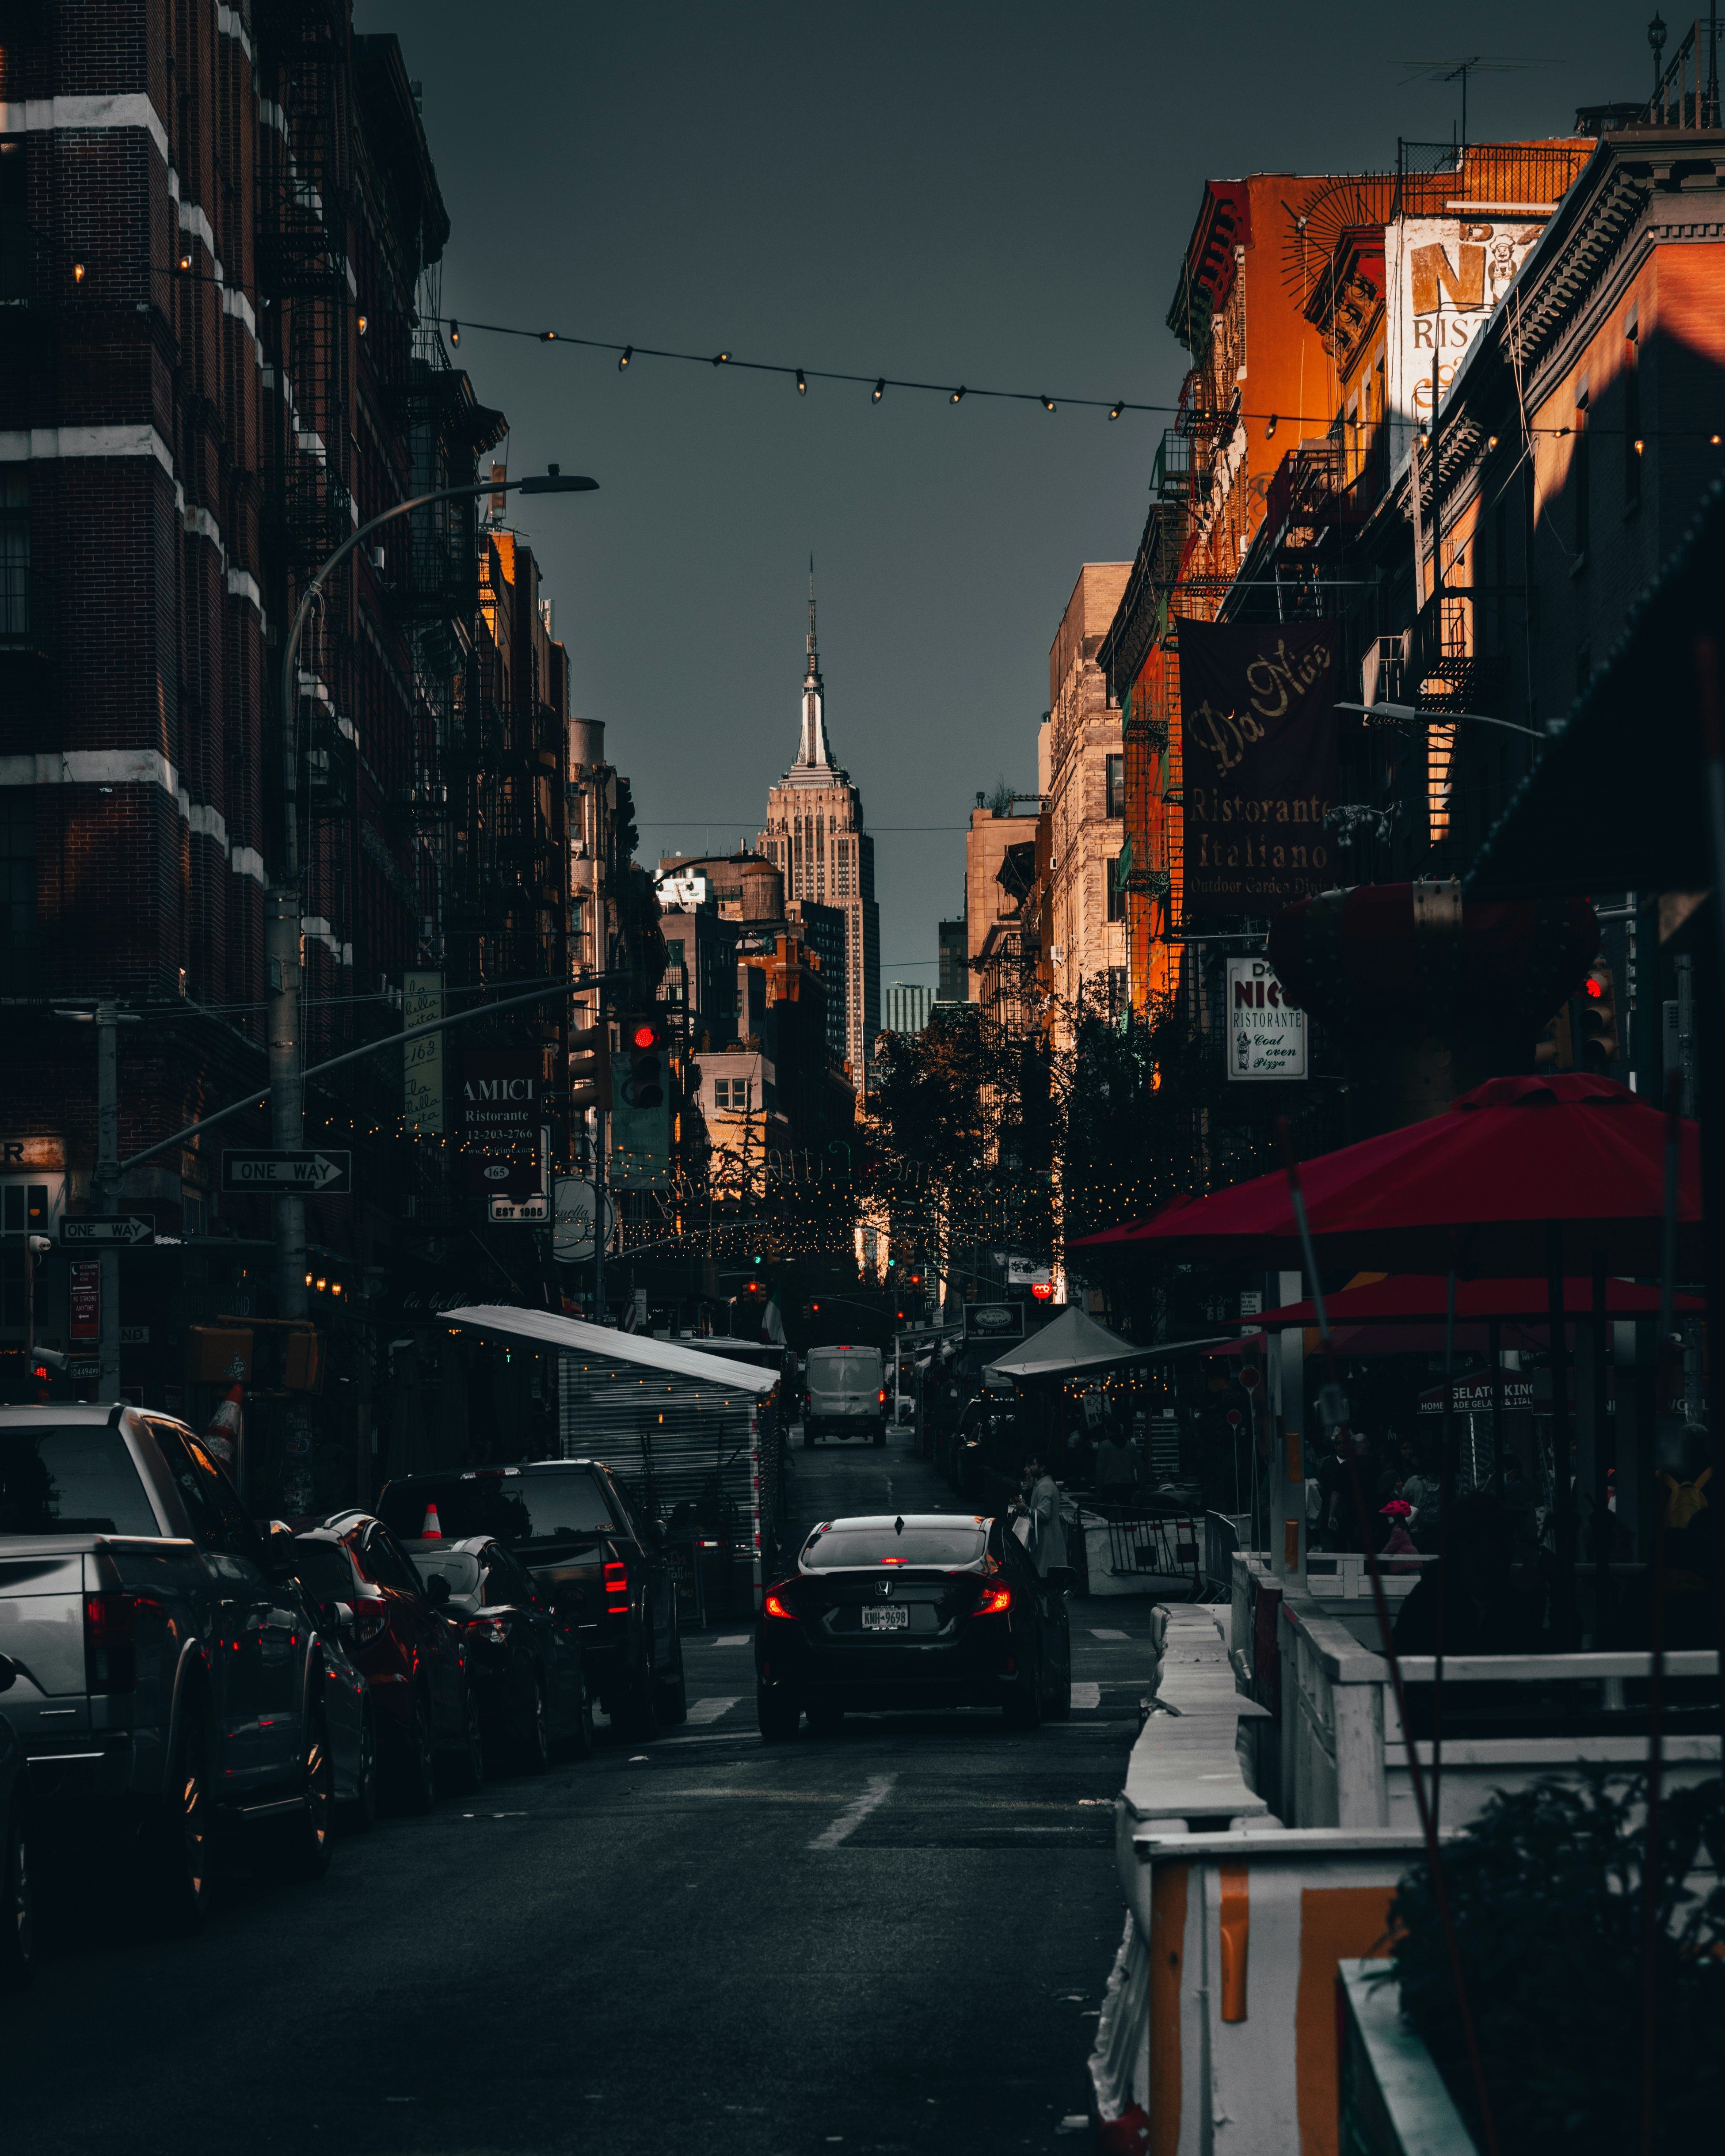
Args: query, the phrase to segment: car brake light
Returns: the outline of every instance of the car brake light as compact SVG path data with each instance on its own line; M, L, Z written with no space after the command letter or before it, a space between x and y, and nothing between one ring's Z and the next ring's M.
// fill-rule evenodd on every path
M992 1585L983 1588L981 1598L973 1614L978 1615L1000 1614L1010 1608L1012 1601L1012 1591L1008 1585Z
M885 1404L886 1398L886 1393L884 1388L878 1391L877 1399L879 1403Z
M768 1617L790 1621L798 1621L797 1614L784 1598L788 1593L788 1587L768 1590L763 1601L763 1612Z
M629 1612L629 1585L627 1563L620 1559L606 1562L604 1568L604 1589L606 1597L607 1614L626 1615Z
M148 1598L110 1589L85 1597L85 1634L87 1691L93 1694L124 1692L134 1689L136 1682L136 1629L138 1609L148 1604Z

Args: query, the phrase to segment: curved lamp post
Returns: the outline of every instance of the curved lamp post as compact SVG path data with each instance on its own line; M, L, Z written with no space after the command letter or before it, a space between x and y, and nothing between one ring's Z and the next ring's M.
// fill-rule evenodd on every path
M300 1001L302 900L298 841L298 649L311 608L330 577L360 542L385 524L416 510L449 501L511 490L527 495L595 491L598 482L589 477L563 474L552 464L545 474L513 480L487 480L443 488L396 505L358 526L320 566L305 588L285 643L280 681L284 799L283 877L267 895L266 951L269 979L268 1059L272 1091L273 1142L277 1148L299 1150L303 1144L303 1106L300 1070ZM302 1317L306 1314L304 1200L295 1194L277 1199L277 1313L282 1317Z

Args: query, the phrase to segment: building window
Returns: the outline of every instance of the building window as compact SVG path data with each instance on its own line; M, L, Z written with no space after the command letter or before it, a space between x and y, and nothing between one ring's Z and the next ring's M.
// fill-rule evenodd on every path
M1120 885L1120 865L1122 856L1117 855L1108 860L1106 865L1106 918L1110 922L1123 921L1125 917L1125 894Z
M721 1077L714 1081L714 1098L716 1109L738 1112L746 1111L749 1104L750 1081L744 1078L726 1079Z
M1125 811L1125 778L1123 754L1110 754L1105 759L1106 814L1111 819L1123 818Z
M38 938L34 788L21 787L0 788L0 980L13 992L28 992Z
M13 465L0 468L0 644L23 642L30 633L30 546L28 475L27 468Z

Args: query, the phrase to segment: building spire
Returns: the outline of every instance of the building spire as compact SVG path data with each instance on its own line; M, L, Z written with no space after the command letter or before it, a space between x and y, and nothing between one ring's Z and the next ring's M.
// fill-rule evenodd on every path
M806 643L806 669L803 688L803 709L798 752L794 768L825 772L834 768L824 728L824 688L819 665L813 555L811 552L809 568L809 630Z

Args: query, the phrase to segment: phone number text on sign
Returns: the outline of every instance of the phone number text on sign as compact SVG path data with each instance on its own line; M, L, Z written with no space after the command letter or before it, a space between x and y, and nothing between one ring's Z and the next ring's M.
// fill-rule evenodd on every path
M1227 1037L1228 1075L1230 1081L1299 1080L1307 1075L1307 1040L1306 1013L1288 1003L1272 968L1263 959L1230 958L1227 968Z

